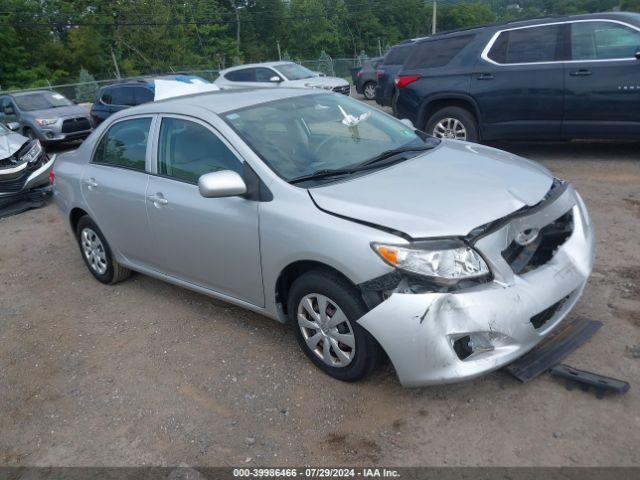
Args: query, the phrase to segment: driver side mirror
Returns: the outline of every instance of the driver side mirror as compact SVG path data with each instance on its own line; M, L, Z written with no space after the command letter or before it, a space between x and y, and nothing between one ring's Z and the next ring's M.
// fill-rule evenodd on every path
M20 128L20 124L17 122L8 122L6 125L9 129L13 131L16 131Z
M279 76L275 75L271 77L270 76L269 82L276 83L280 83L282 80Z
M198 181L198 186L200 194L206 198L217 198L237 196L247 193L247 187L243 179L237 172L230 170L222 170L201 175Z

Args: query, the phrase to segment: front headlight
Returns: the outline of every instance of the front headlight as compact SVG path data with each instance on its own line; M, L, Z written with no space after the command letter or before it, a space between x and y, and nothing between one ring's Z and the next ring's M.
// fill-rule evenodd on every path
M436 282L451 286L461 280L488 276L490 272L488 266L480 255L472 248L460 241L452 240L444 240L442 241L424 241L402 246L376 243L372 243L373 250L387 263L401 270L415 274L432 278Z
M46 126L54 124L58 121L58 118L54 117L52 118L37 118L35 119L35 123L41 126Z
M23 160L29 163L32 163L38 160L43 150L39 140L36 139L32 145L29 149L25 154L21 156L21 160Z

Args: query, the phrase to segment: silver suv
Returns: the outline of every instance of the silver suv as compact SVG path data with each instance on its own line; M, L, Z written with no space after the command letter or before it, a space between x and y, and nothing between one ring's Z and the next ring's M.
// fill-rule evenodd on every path
M403 385L412 386L443 383L473 378L503 366L531 349L554 329L576 303L591 272L594 254L593 229L583 201L571 185L556 179L543 167L505 152L465 142L433 139L388 115L348 97L330 92L280 88L208 93L157 102L122 111L107 119L78 150L61 155L55 167L54 197L77 238L82 257L93 276L105 284L120 282L133 270L218 298L290 324L303 351L316 366L337 379L354 381L372 372L386 351Z

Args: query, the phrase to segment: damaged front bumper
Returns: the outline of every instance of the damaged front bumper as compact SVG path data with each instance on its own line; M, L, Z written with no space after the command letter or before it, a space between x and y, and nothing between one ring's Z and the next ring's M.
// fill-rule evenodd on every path
M594 258L594 232L586 209L581 197L568 185L560 195L524 216L519 216L497 227L474 242L475 248L481 252L491 267L494 277L492 282L450 293L394 293L357 321L376 338L391 359L401 383L405 386L418 386L456 382L477 377L504 366L532 349L554 329L577 302L591 272ZM520 274L515 273L502 254L513 240L513 232L528 228L540 229L569 212L573 214L573 229L570 235L547 262Z

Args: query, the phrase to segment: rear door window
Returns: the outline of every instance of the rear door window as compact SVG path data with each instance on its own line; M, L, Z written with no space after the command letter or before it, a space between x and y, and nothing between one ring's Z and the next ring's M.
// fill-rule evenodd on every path
M555 61L559 59L559 42L561 25L546 25L535 27L529 27L501 32L488 53L487 57L497 63L504 64L535 63Z
M624 25L605 21L592 21L588 22L576 22L571 24L571 48L572 60L632 59L640 46L640 32Z
M135 105L134 91L133 87L127 86L119 86L117 87L113 87L111 93L111 104L116 105L120 105L131 106Z
M247 69L242 69L229 72L225 75L226 80L241 82L251 82L255 81L255 69L251 68L245 68Z
M145 167L146 151L151 121L151 118L137 118L118 122L111 126L100 141L94 155L92 162L98 164L120 167L141 171L145 171Z
M112 88L108 88L104 90L103 91L100 98L102 102L103 103L107 105L113 104L111 92Z
M464 35L455 37L423 42L414 45L412 52L405 64L405 69L431 68L440 67L447 65L472 39L475 35Z
M154 99L154 92L148 88L142 87L135 87L134 92L135 100L135 104L137 105L153 101Z
M409 55L411 51L412 44L404 46L398 46L394 47L389 51L384 59L383 63L386 65L402 65L405 61Z

